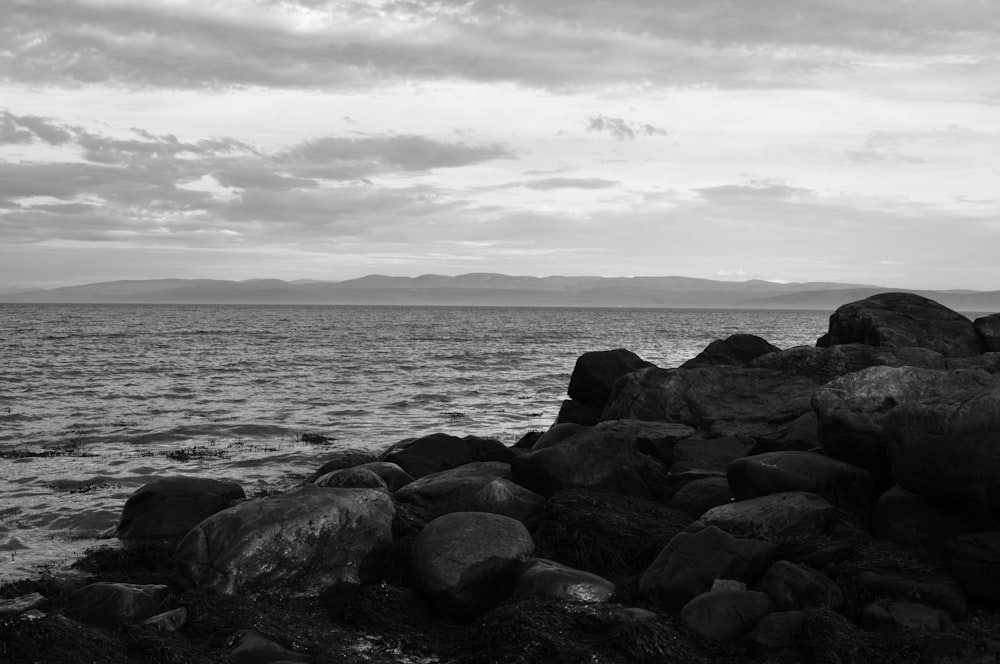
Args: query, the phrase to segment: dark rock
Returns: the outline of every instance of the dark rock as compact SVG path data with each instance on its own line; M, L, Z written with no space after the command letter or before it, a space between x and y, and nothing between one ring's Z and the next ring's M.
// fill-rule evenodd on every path
M668 472L673 480L680 481L712 477L725 477L730 463L745 456L749 446L738 438L724 437L711 439L689 438L678 442L673 449L674 463Z
M299 441L310 444L326 444L335 441L336 439L332 437L328 437L316 433L309 432L301 434Z
M544 449L561 443L571 437L582 431L590 429L592 427L574 423L557 423L541 434L536 440L531 449L536 450Z
M786 659L793 661L798 661L797 641L799 633L805 621L806 613L802 611L776 611L764 617L753 631L746 637L752 653L760 659L773 659L779 661Z
M651 422L639 420L625 419L627 420L606 420L596 424L596 429L601 432L608 433L617 437L635 441L637 449L642 452L660 459L668 467L674 463L674 447L680 441L695 436L697 432L686 425L667 422Z
M732 641L745 634L758 624L771 610L771 601L763 592L745 591L717 591L704 593L693 599L684 606L680 614L681 621L686 627L704 638L717 641Z
M817 343L820 348L840 344L861 343L876 347L921 347L938 352L947 357L965 357L983 353L986 349L970 320L966 317L934 301L912 293L883 293L839 307L830 318L829 331Z
M381 478L386 485L390 492L394 493L404 486L411 482L415 479L395 463L380 461L375 461L358 465L354 468L369 470L373 472Z
M373 489L389 493L389 490L385 482L379 475L368 469L355 467L333 471L322 476L315 481L316 486L327 488L362 488Z
M759 337L751 334L734 334L723 340L716 340L712 342L696 357L683 363L679 368L690 368L725 365L744 365L761 355L782 350Z
M872 473L879 488L886 488L892 484L892 473L889 467L887 450L889 438L884 426L885 417L900 405L922 401L953 397L961 400L987 386L999 384L997 378L981 372L969 371L943 371L913 367L872 367L831 381L816 391L812 399L812 406L818 416L819 440L825 452L830 456L865 469Z
M512 458L516 455L511 449L498 440L476 436L464 436L463 440L469 448L472 462L498 462L509 463Z
M46 597L37 592L30 593L7 599L0 599L0 616L16 616L32 610L40 609L47 601Z
M815 609L839 609L844 603L844 594L836 583L820 572L805 566L782 560L774 563L757 584L756 589L768 595L772 601L775 610L781 611Z
M1000 601L1000 531L961 535L951 539L947 545L951 573L962 588L970 595L993 601Z
M308 485L289 492L245 502L210 517L191 530L178 546L176 557L177 581L182 588L200 588L224 594L274 593L295 596L318 596L334 584L356 585L377 581L381 574L392 542L393 503L385 493L367 489L328 489Z
M177 632L182 629L188 619L188 612L186 608L181 607L176 609L163 612L146 619L142 624L146 626L162 632Z
M519 576L516 585L516 593L523 595L536 595L561 600L600 603L609 601L616 591L615 585L606 579L595 574L566 566L547 559L536 558L530 560Z
M509 464L498 462L473 462L459 467L426 475L402 487L396 494L396 502L417 506L426 514L429 520L448 513L457 512L478 511L479 496L482 490L496 479L509 479L511 475Z
M961 534L1000 529L1000 525L988 507L980 503L950 500L917 495L896 485L879 498L873 513L871 526L872 534L878 538L909 545L943 541Z
M266 637L255 630L245 629L239 631L230 639L229 660L234 664L269 664L291 662L308 662L312 658L305 653L297 653Z
M126 502L115 533L118 538L128 540L164 539L181 537L202 520L221 510L226 509L245 497L243 489L236 483L204 478L180 477L159 478L142 486L131 495Z
M345 448L331 452L322 466L307 477L304 483L311 484L324 475L335 471L353 467L378 460L378 455L368 449L356 448Z
M748 499L714 507L701 516L701 521L706 525L713 525L735 535L772 541L818 534L828 531L838 517L837 510L827 501L818 495L807 492L785 492Z
M1000 352L1000 313L990 315L978 318L973 321L973 327L982 341L987 352Z
M666 469L660 461L640 452L636 440L585 427L554 445L543 447L545 436L540 440L535 449L512 460L511 465L512 478L517 483L545 497L562 490L577 489L651 497L660 496L666 489Z
M620 377L639 369L654 366L634 353L625 349L587 352L578 358L571 376L567 392L570 398L582 404L603 408L607 403L614 384Z
M559 412L557 413L555 424L575 424L583 426L593 426L599 422L604 409L604 405L588 405L572 399L562 400Z
M530 523L545 504L545 498L505 478L499 478L492 481L481 488L476 498L473 511L485 512L499 514L513 518L525 523Z
M888 452L890 467L899 484L907 490L923 495L982 502L1000 508L1000 448L997 444L997 433L1000 429L1000 385L994 385L971 395L967 393L951 395L935 400L901 405L885 416L884 427L889 435Z
M889 630L900 629L914 631L940 632L952 628L953 624L947 613L940 609L914 602L906 601L893 601L882 605L873 603L866 606L862 613L862 625L869 630Z
M383 453L380 460L395 463L414 478L419 478L429 474L458 467L474 460L469 444L461 438L442 433L436 433L414 439L405 440L395 444Z
M812 452L787 451L756 455L734 460L727 469L727 476L733 495L737 501L769 494L791 491L805 491L819 495L836 507L849 511L867 522L875 498L873 477L866 471L846 463Z
M169 587L164 585L140 585L124 583L99 582L82 587L70 594L66 608L66 613L77 620L89 624L105 627L112 627L125 623L140 622L161 612L170 592Z
M414 539L412 550L413 580L415 589L436 609L458 618L471 618L488 610L511 594L514 582L524 563L532 556L535 546L530 534L521 522L500 515L471 512L457 512L436 518Z
M516 449L531 449L537 441L544 433L540 431L529 431L522 436L515 444L513 447Z
M676 611L697 596L711 589L716 579L732 579L746 583L753 583L769 568L777 554L777 547L773 544L759 540L739 539L715 527L708 527L695 532L678 534L666 545L640 579L639 588L642 593L658 600L669 610Z
M727 504L732 501L732 494L727 479L723 477L707 477L689 482L679 489L670 500L670 507L683 511L696 518L708 510L719 505Z
M927 574L918 576L907 575L885 571L868 571L860 573L860 581L868 592L891 599L896 599L917 601L944 609L953 617L960 620L966 617L968 610L965 592L951 576Z
M534 533L539 555L608 578L636 575L646 569L670 540L691 525L691 516L653 501L630 496L579 491L564 491L552 496L541 511Z

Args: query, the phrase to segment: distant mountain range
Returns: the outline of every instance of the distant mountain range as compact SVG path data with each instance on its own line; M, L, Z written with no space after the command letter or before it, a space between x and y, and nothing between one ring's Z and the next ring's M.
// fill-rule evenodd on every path
M428 275L413 278L372 275L345 281L255 279L244 281L180 279L115 281L43 290L0 290L0 302L67 303L234 304L308 304L615 307L659 308L726 308L831 310L842 304L894 289L870 285L819 282L799 283L780 283L758 280L738 282L679 277L515 276L485 273L475 273L456 276ZM949 290L945 291L913 291L963 312L1000 312L1000 291Z

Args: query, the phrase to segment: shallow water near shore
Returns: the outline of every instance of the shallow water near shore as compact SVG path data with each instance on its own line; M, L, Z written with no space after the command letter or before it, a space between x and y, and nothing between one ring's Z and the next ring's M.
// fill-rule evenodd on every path
M557 414L577 358L584 352L623 347L662 367L673 367L698 354L710 341L737 333L755 333L782 348L812 344L826 329L829 312L607 309L315 306L55 305L0 305L0 582L33 575L42 567L68 563L113 528L128 495L153 478L182 474L238 481L249 495L286 489L298 483L338 447L384 448L404 438L436 432L495 437L510 445L527 431L547 428ZM320 445L300 442L305 432L333 439Z

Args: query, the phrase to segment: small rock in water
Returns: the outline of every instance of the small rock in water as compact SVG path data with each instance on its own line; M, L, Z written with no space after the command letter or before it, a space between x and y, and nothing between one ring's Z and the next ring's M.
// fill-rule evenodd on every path
M334 437L329 437L314 433L305 433L300 436L300 441L309 444L325 444L336 441Z

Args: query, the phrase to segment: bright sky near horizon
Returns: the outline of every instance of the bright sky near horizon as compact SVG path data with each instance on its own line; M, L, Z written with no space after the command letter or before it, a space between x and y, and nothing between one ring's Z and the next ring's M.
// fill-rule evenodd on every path
M406 276L484 272L531 275L679 275L710 278L867 283L904 288L1000 289L1000 2L992 0L299 0L0 0L0 286L48 287L108 280L171 277L344 279L375 273Z

